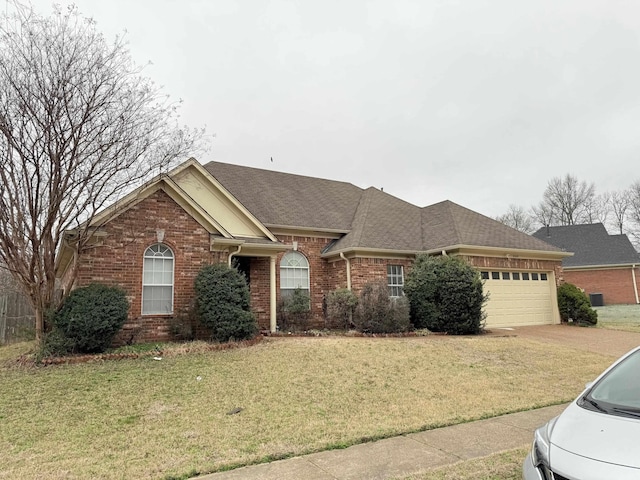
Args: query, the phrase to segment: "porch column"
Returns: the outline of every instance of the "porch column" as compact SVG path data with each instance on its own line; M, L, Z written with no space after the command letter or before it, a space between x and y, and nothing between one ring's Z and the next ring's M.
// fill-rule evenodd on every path
M276 302L277 304L276 295L276 256L270 256L270 331L275 334L277 326L276 311Z

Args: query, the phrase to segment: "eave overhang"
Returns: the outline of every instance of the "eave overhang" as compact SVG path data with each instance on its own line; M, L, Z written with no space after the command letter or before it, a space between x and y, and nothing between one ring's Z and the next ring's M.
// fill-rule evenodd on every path
M351 247L323 253L320 257L330 260L334 258L339 259L342 252L347 258L366 257L378 257L391 258L414 257L420 254L439 255L444 253L451 254L516 258L521 258L560 261L564 258L573 256L573 252L555 251L548 251L508 248L492 247L484 247L460 244L435 249L423 250L407 250L364 248L357 248Z
M574 266L563 266L564 271L598 270L621 269L629 269L638 267L640 265L640 261L636 263L612 264L586 265Z
M269 242L266 238L264 242L253 239L249 240L240 238L224 238L212 236L210 240L210 251L223 251L233 253L229 249L241 247L233 254L239 256L270 256L274 254L291 250L294 246L285 244L278 242Z
M336 239L348 234L351 230L332 229L328 229L304 226L281 225L271 224L264 224L268 229L276 235L307 236L311 236Z
M571 252L561 251L553 251L526 249L495 247L459 244L435 249L427 250L420 253L434 254L451 253L463 255L519 258L560 261L564 258L575 255Z

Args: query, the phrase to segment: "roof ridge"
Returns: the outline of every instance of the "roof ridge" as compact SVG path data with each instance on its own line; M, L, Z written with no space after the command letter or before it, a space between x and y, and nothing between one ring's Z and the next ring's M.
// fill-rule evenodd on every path
M352 231L354 240L358 245L361 241L365 225L371 207L373 191L376 187L369 187L363 190L357 207L354 212L354 218L352 221Z
M232 167L240 167L240 168L263 172L267 174L274 174L299 178L304 178L316 181L320 180L321 181L352 186L360 190L365 190L350 182L319 177L279 171L265 168L256 167L243 165L239 165L234 163L221 162L212 160L204 164L205 169L209 165L224 165Z
M449 201L450 200L446 200L442 202L446 205L447 212L449 215L452 222L452 227L454 231L454 235L460 244L460 237L461 239L460 230L458 224L458 218L454 213L452 208L453 202Z

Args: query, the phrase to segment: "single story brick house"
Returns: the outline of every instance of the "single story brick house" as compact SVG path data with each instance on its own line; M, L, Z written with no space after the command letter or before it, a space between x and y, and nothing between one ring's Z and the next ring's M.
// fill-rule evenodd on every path
M533 236L565 250L574 252L574 256L563 258L564 280L581 288L598 303L613 304L639 304L638 283L640 271L640 257L626 235L609 235L602 223L549 227L539 229Z
M491 296L487 309L487 327L559 323L555 287L562 277L561 260L569 254L558 248L447 200L422 209L373 187L362 189L349 183L215 162L202 165L192 158L166 174L160 175L99 214L92 223L97 229L91 246L75 260L71 248L62 249L57 272L65 289L96 282L121 285L127 292L131 304L130 316L121 336L135 335L135 341L152 341L171 338L171 324L186 314L193 300L193 281L201 266L215 262L233 262L247 275L253 310L262 329L277 331L277 302L297 287L309 291L312 316L319 325L323 320L323 301L326 295L337 288L361 289L367 282L384 279L393 295L401 295L405 276L418 253L462 256L481 271ZM77 276L71 281L68 273L73 260L78 262Z

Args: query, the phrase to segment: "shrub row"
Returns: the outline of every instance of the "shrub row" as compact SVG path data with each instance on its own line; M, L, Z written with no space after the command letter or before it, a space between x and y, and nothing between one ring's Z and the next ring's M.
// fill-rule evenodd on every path
M480 333L484 327L485 315L483 307L488 298L478 271L458 257L420 255L407 276L404 287L405 297L391 297L385 281L366 284L358 296L348 289L338 289L328 294L325 307L326 326L330 328L353 329L367 333L393 333L404 332L414 328L459 335ZM129 306L124 291L116 287L93 284L73 291L51 317L53 328L45 343L45 354L62 355L69 353L98 353L106 350L126 320ZM196 310L199 321L211 331L211 337L218 342L249 339L255 336L258 330L255 318L250 308L250 295L245 277L235 269L223 264L204 266L195 279ZM584 292L569 283L558 287L558 303L562 320L593 325L597 322L597 313L592 309ZM310 317L310 298L307 292L297 289L279 303L279 326L286 330L307 329Z

